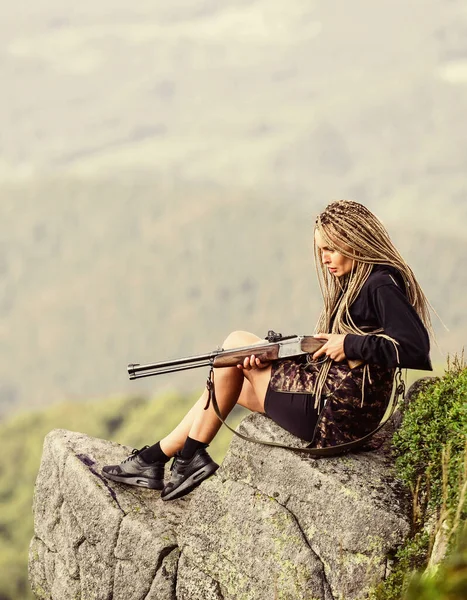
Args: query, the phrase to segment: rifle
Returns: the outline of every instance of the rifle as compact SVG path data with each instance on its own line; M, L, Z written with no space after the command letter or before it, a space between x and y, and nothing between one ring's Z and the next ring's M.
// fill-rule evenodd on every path
M172 372L207 366L216 367L228 367L243 363L244 359L253 354L263 362L267 362L313 353L323 346L325 342L317 339L312 336L300 335L283 336L279 333L270 330L265 338L266 342L227 350L218 349L206 354L145 365L135 364L128 364L129 380Z
M296 335L286 336L269 330L264 343L259 343L248 346L226 350L219 349L207 354L144 365L136 364L128 364L129 379L133 379L206 366L212 367L207 382L209 398L205 407L205 411L211 402L217 416L226 427L236 435L247 441L275 447L293 450L317 457L328 456L333 456L356 449L366 442L384 426L390 419L397 405L399 396L404 395L405 385L402 379L400 367L396 375L396 388L392 396L389 409L375 430L361 438L350 442L322 448L306 447L292 447L279 443L255 439L240 433L231 428L223 418L216 400L213 377L213 368L220 367L235 366L242 363L245 358L253 354L262 361L267 362L296 356L313 354L327 342L308 336ZM348 360L349 367L353 368L363 362Z

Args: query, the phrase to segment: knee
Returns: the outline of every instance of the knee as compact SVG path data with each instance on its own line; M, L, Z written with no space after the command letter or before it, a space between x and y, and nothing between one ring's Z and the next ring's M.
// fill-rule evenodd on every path
M234 331L228 335L223 344L223 349L228 349L241 347L250 345L256 343L262 339L257 336L249 332L243 331Z

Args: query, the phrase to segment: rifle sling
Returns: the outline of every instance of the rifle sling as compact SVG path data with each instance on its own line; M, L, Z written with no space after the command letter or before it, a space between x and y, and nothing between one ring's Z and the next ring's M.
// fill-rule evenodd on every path
M205 409L206 411L212 401L214 411L220 421L232 432L239 437L249 442L305 453L312 456L335 456L352 450L361 446L382 429L392 416L398 403L399 398L404 395L405 385L402 379L401 369L399 368L396 375L396 388L392 396L388 406L389 410L386 410L387 415L380 423L376 429L363 437L346 443L322 448L298 447L289 446L284 444L254 438L241 434L228 425L222 416L218 405L215 392L213 372L212 365L206 384L209 394Z

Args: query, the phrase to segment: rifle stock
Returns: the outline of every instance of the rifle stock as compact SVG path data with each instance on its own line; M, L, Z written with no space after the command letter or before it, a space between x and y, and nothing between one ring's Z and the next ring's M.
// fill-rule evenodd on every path
M235 366L239 364L242 364L245 358L250 356L253 354L263 362L270 362L278 359L279 351L279 344L275 343L273 344L253 346L230 350L226 350L214 358L213 365L215 367L222 367Z
M214 358L213 367L222 367L235 366L243 363L244 359L253 354L263 362L269 362L283 358L295 356L302 354L313 354L326 343L311 336L295 337L288 340L264 344L263 342L245 347L229 350L225 350L220 354Z

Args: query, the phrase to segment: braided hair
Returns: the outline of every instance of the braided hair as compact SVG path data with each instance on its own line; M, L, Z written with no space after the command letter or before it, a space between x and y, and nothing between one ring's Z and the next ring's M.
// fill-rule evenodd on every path
M314 332L367 335L379 335L393 342L398 356L397 341L384 334L382 328L371 332L363 331L356 326L350 315L350 307L357 297L370 274L374 264L389 265L395 267L400 273L404 281L407 298L418 314L428 331L433 334L428 301L413 272L392 242L386 229L379 219L368 209L358 202L347 200L332 201L316 219L315 228L328 246L333 248L346 257L354 260L351 271L339 278L332 275L322 262L317 244L314 245L315 264L324 305ZM323 365L316 383L314 392L318 402L332 361L327 360ZM367 367L367 376L371 382L369 371Z

